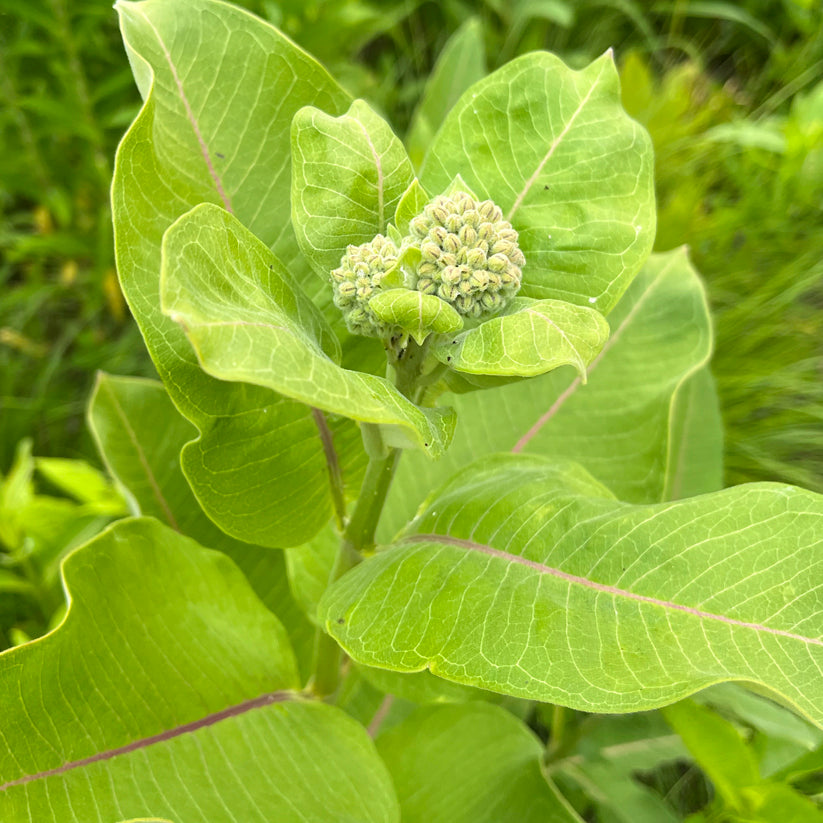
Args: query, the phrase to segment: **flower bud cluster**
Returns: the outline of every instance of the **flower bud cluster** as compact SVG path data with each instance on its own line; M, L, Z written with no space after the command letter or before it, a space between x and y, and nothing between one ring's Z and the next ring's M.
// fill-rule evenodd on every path
M372 241L359 246L349 245L339 267L331 272L335 305L341 310L349 330L359 335L386 338L390 337L397 331L376 318L368 305L369 300L379 291L382 280L386 273L397 261L399 252L396 245L389 239L378 233Z
M501 209L489 200L478 202L466 192L437 196L410 224L410 229L421 251L422 261L418 269L417 290L427 294L433 294L451 304L462 316L480 318L498 312L519 290L522 277L521 268L525 263L525 258L518 245L518 234L502 216Z

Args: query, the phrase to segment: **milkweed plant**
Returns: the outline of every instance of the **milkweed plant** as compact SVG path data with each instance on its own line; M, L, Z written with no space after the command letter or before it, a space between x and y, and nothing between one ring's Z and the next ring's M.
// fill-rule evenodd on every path
M620 771L585 733L596 718L636 740L640 721L672 747L662 759L683 757L723 719L708 710L707 694L768 705L816 735L823 722L823 498L800 488L764 483L721 489L721 425L710 370L712 337L705 293L685 249L651 255L655 229L652 147L647 133L621 109L618 75L610 52L577 71L545 51L521 56L468 87L439 125L417 169L389 124L363 100L354 100L317 62L269 24L217 0L117 0L124 42L144 104L117 151L112 194L116 258L122 288L158 371L159 381L100 375L89 405L88 422L107 468L130 501L132 513L68 556L61 567L69 610L50 634L0 655L1 820L289 821L579 821L587 804L611 821L623 800L602 781ZM743 818L787 793L812 809L810 800L754 771L723 794Z

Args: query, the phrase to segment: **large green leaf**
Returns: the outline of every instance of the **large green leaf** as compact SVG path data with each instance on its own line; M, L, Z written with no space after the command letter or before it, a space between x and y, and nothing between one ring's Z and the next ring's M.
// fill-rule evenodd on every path
M271 26L234 6L209 0L148 0L139 3L117 2L126 47L145 105L118 149L112 192L116 258L123 290L171 398L201 434L182 453L186 472L202 504L215 512L219 499L232 499L232 516L254 524L251 532L238 537L280 545L304 542L332 511L323 435L312 410L263 388L217 382L201 370L182 330L160 312L159 285L162 234L176 218L204 200L230 209L252 232L273 248L295 277L316 279L300 256L290 221L290 127L293 114L304 105L316 105L334 114L344 111L350 99L314 60ZM259 503L264 490L269 500L264 510ZM255 493L248 488L253 476Z
M578 465L519 455L500 455L471 466L432 496L403 539L356 567L328 590L318 612L329 630L357 662L403 671L430 669L440 676L504 693L600 712L637 711L664 705L711 684L727 680L751 681L776 693L818 725L823 725L823 626L816 582L823 570L823 496L788 486L758 483L673 503L639 506L619 502Z
M241 574L224 555L204 549L151 519L122 521L70 556L63 566L71 606L63 623L47 637L0 655L0 706L3 746L0 752L0 817L9 823L37 820L112 820L153 815L183 823L257 821L398 820L390 779L363 730L336 708L302 702L291 691L298 682L293 656L281 624L256 598Z
M419 177L426 190L440 193L458 173L479 196L493 199L519 233L519 243L527 261L523 271L523 296L553 298L595 307L604 314L610 313L651 250L655 232L652 147L648 135L621 107L618 75L610 52L580 71L570 70L560 59L542 51L521 56L469 88L447 116L428 151Z
M339 367L339 344L320 313L269 250L227 211L205 203L181 218L166 233L163 246L162 304L165 311L184 327L204 369L217 378L259 384L326 411L396 430L404 443L416 441L429 455L439 455L448 445L455 421L452 410L418 408L384 378Z
M303 108L295 115L292 126L292 219L294 228L304 254L324 280L338 266L348 244L358 245L371 241L377 233L384 234L402 196L415 177L404 147L387 123L362 100L356 100L346 114L336 118L312 107Z
M109 471L128 492L138 513L155 518L204 546L224 552L241 568L257 594L286 627L295 650L304 682L309 675L314 639L314 629L303 616L289 589L283 552L237 541L218 529L201 509L183 475L180 465L180 450L191 437L193 428L176 410L160 382L138 378L120 377L99 374L88 406L88 424L99 451Z
M403 823L582 823L580 819L541 773L540 762L543 747L533 733L512 715L498 707L482 703L420 708L400 724L378 738L377 746L392 775L398 793Z
M454 370L471 374L530 377L541 375L562 365L573 365L585 382L587 368L601 350L609 336L609 326L601 314L595 310L556 300L521 300L515 304L515 310L489 320L470 330L438 343L433 350L434 356Z
M708 361L713 343L704 288L683 250L652 256L609 319L613 334L590 367L587 385L569 369L560 369L544 376L477 393L444 398L458 412L458 425L452 445L444 457L432 464L413 453L403 454L380 533L383 540L390 539L413 513L426 493L447 479L462 466L488 453L513 450L577 460L620 498L632 502L656 502L667 498L673 489L693 493L713 490L719 471L720 420L714 404L707 409L697 401L691 404L688 426L676 425L673 410L685 381ZM682 441L699 434L697 445ZM708 476L708 483L700 489L699 476ZM706 471L691 468L697 461Z

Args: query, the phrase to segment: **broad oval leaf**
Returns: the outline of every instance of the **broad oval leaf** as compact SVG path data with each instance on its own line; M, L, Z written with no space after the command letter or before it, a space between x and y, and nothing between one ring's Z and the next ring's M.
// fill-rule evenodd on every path
M437 342L432 351L436 358L458 372L483 375L534 377L564 365L573 365L585 384L587 368L602 349L609 335L609 326L601 314L595 310L556 300L526 300L519 300L514 311L490 319L452 339Z
M279 545L304 542L332 512L329 486L316 482L325 470L324 440L310 409L259 387L219 382L202 371L181 329L160 312L159 282L162 234L177 218L202 201L223 204L278 254L297 278L317 280L300 254L290 222L290 128L293 114L307 104L335 114L345 110L351 100L321 66L270 25L238 8L209 0L149 0L137 3L117 2L125 44L145 104L120 145L116 158L112 194L116 263L123 290L160 375L176 405L201 433L182 454L187 474L199 494L227 500L253 476L258 489L288 474L291 486L273 493L264 511L253 498L249 510L243 508L246 497L234 495L231 514L255 525L251 532L239 536L254 541L275 533Z
M719 444L720 417L696 399L687 427L681 426L678 399L685 383L710 360L712 337L707 301L702 283L683 250L652 256L609 319L613 334L589 368L586 386L565 367L546 375L478 393L443 397L443 401L456 409L459 421L453 442L444 457L435 462L422 460L414 452L405 453L397 471L381 527L380 539L388 542L409 519L425 495L465 465L487 454L511 450L572 459L580 463L622 499L632 502L656 502L670 497L677 488L693 492L697 482L686 462L692 450L682 447L682 439L704 429L705 445ZM711 464L717 460L716 451L701 462L716 474Z
M193 427L175 408L160 382L143 379L99 374L88 407L88 423L99 452L108 470L126 490L139 514L153 517L206 547L224 552L238 565L263 603L277 616L287 630L297 658L303 682L307 680L311 670L315 631L291 595L283 552L236 540L223 532L208 518L197 502L181 470L179 452L191 436ZM327 478L319 477L317 483L327 482Z
M468 89L446 118L429 149L419 176L427 191L442 191L458 172L479 195L496 201L519 234L519 243L527 262L523 270L523 295L539 299L552 298L595 307L605 315L611 311L651 251L655 230L652 145L647 134L621 107L618 75L610 52L579 72L569 69L559 58L544 52L534 52L515 59Z
M277 619L258 601L240 573L224 555L204 549L151 519L122 521L73 554L63 564L70 605L65 621L46 637L0 655L0 699L4 745L0 754L0 815L4 821L71 820L92 810L99 819L158 817L181 821L290 821L365 820L386 823L398 820L391 782L364 731L336 708L296 701L297 676L289 644ZM335 762L335 770L317 770L317 762Z
M452 306L434 295L424 294L418 291L404 288L395 288L377 293L369 302L369 307L379 319L385 322L395 324L413 337L418 344L422 344L430 333L449 334L463 327L463 319Z
M408 672L428 668L443 677L505 693L600 712L638 711L664 705L714 683L729 680L750 681L775 692L818 725L823 725L823 626L816 582L823 571L823 496L779 484L754 484L673 503L635 506L619 502L579 466L534 457L503 455L471 466L435 494L401 540L348 573L326 593L319 612L330 632L357 662Z
M178 220L165 234L163 248L162 309L184 327L204 369L217 378L260 385L312 406L353 419L400 429L432 456L440 455L450 441L455 418L451 410L418 408L384 378L339 367L337 341L324 319L268 248L223 209L205 203Z
M541 772L542 745L535 735L510 713L501 708L483 703L471 703L464 705L420 708L399 725L379 736L377 746L392 775L398 794L404 823L575 823L583 822Z
M328 281L330 271L339 265L347 246L369 242L378 234L385 234L402 196L414 179L411 163L402 144L385 121L362 100L356 100L344 115L333 117L313 107L303 108L295 114L291 130L292 162L292 221L301 249L318 274Z

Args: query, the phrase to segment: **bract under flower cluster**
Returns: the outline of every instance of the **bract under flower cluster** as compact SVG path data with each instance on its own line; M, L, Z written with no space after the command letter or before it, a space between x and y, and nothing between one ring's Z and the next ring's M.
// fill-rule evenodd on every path
M396 267L405 250L416 249L419 253L417 265L403 267L402 286L441 299L466 318L481 320L499 312L519 290L522 278L521 269L526 261L518 245L518 235L492 200L478 201L465 191L435 197L410 223L408 236L402 239L400 247L387 237L378 234L370 243L348 247L339 267L331 272L335 305L341 310L351 333L388 339L397 335L400 330L379 320L369 306L369 300L389 285L383 282L387 273Z

